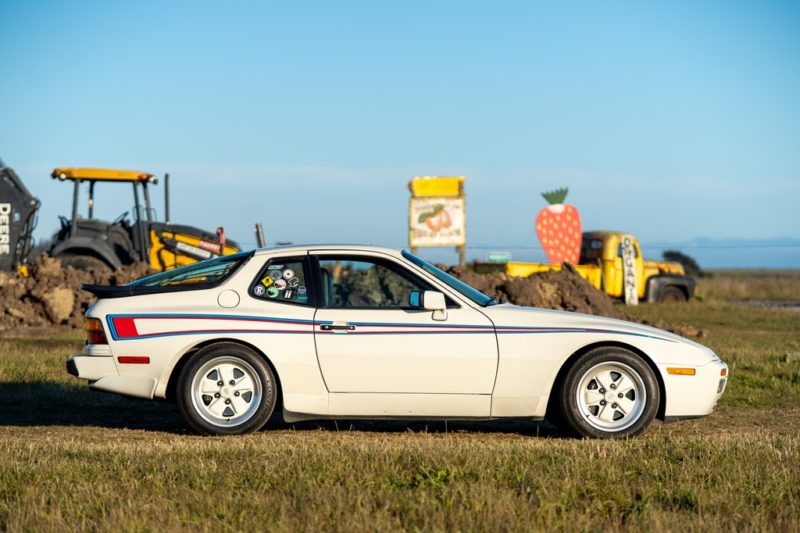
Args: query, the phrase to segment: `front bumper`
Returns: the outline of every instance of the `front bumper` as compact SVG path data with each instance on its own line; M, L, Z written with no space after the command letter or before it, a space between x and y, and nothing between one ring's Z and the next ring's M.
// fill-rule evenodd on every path
M114 360L112 356L102 356L79 354L68 359L66 363L66 369L68 373L76 377L89 381L89 387L96 390L115 393L134 397L152 399L157 379L140 376L128 376L120 375Z
M729 370L727 364L721 360L717 359L695 369L696 373L692 376L668 374L667 367L674 365L658 365L664 380L666 394L665 419L672 420L701 417L710 414L726 388Z

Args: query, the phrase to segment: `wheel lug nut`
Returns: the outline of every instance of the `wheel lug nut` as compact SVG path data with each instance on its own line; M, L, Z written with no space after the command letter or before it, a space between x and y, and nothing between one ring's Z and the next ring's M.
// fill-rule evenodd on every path
M220 387L224 385L224 382L222 380L218 380L220 381L217 381L217 385L220 386Z
M616 385L615 384L611 384L610 387L611 389L615 389L616 387Z
M623 394L622 393L618 393L618 398L622 398L623 396Z
M599 391L600 394L605 394L606 391L604 391L606 390L601 388Z
M215 393L214 396L215 398L219 398L221 396L219 392Z
M601 400L600 403L601 406L605 406L606 405L606 401L605 400Z
M226 399L225 402L225 404L230 404L231 402L231 400L230 399Z
M230 380L229 383L231 385L235 385L235 380Z
M239 397L237 396L241 396L240 395L239 391L235 391L234 394L234 396Z
M612 408L616 408L617 406L616 402L615 404L614 402L612 405Z

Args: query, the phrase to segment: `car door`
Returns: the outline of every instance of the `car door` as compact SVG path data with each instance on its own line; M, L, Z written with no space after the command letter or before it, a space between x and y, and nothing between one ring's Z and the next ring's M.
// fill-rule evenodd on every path
M419 277L395 259L378 253L340 253L328 251L312 251L312 263L318 275L320 303L314 318L317 355L326 385L330 393L459 394L492 394L496 374L498 354L493 324L483 313L465 303L448 298L447 319L435 321L433 312L410 305L411 291L437 290L432 284Z

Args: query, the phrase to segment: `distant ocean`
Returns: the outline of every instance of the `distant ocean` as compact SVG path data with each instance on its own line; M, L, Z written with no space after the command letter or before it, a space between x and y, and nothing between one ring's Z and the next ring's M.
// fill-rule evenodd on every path
M658 241L641 243L645 259L661 260L664 250L677 250L694 258L702 268L755 268L800 269L800 238L748 239L739 239L735 238L721 239L700 237L695 239L680 242ZM509 252L515 261L547 262L544 251L537 245L508 245L485 243L468 244L467 260L485 260L490 252ZM420 250L420 255L429 260L449 264L457 262L457 255L452 248L426 248Z

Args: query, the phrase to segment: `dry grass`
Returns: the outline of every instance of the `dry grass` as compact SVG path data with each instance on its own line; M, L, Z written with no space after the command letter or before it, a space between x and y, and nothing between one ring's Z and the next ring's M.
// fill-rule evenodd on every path
M800 270L714 270L711 277L698 279L697 294L699 298L710 300L737 301L787 301L800 302Z
M390 423L344 422L282 426L245 437L205 438L187 434L173 405L91 393L63 371L63 359L81 347L75 338L0 340L0 387L4 404L0 416L0 530L280 530L591 530L626 529L687 530L799 530L800 521L800 363L782 363L785 351L800 351L800 325L796 313L711 303L641 307L633 312L644 317L691 324L710 331L704 340L734 365L729 390L715 414L702 420L665 425L657 424L642 437L624 442L581 441L564 438L552 426L522 422L484 423Z

